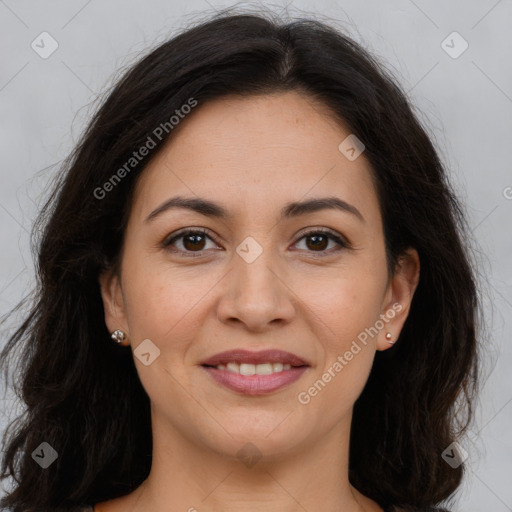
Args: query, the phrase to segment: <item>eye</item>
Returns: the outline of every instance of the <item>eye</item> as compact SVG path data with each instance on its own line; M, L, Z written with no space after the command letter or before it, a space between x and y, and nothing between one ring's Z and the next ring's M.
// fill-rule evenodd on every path
M205 249L205 238L214 241L212 237L207 234L208 230L201 228L193 228L195 229L188 228L177 233L169 239L167 239L161 244L165 248L174 248L170 249L174 252L180 252L192 257L201 256L201 252ZM182 245L183 249L181 248L176 249L174 246L174 241L180 241ZM189 254L196 252L199 254Z
M181 253L189 257L196 257L201 256L203 251L206 250L205 246L206 238L215 243L214 239L206 228L187 228L172 235L171 238L167 238L162 244L163 247L172 251ZM309 252L319 253L314 256L327 256L344 248L350 248L350 244L336 232L328 229L322 228L303 233L299 240L296 244L305 239L311 239L312 243L306 243L306 250ZM329 251L326 250L330 241L335 242L335 247L331 247ZM175 242L180 242L182 247L176 247Z
M350 244L334 231L322 228L323 229L316 229L303 234L297 243L304 239L310 239L311 243L306 242L306 250L311 249L309 252L320 253L316 255L321 257L330 255L332 252L336 252L345 248L349 248ZM335 243L335 247L327 251L325 250L331 240Z

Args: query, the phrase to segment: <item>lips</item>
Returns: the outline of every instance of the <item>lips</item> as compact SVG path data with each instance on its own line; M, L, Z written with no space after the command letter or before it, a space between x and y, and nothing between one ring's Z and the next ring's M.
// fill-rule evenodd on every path
M245 395L263 395L279 391L284 388L289 386L296 381L308 370L309 366L291 367L289 369L268 375L244 375L227 370L222 370L216 367L202 365L201 369L220 385L234 392Z
M240 349L219 353L205 360L201 365L205 372L215 381L222 386L235 392L247 395L263 395L277 391L292 384L299 379L310 366L305 360L294 354L279 350L266 350L255 352Z
M266 350L255 352L242 349L237 349L219 353L207 359L201 363L204 366L210 366L227 365L228 363L249 364L280 363L284 365L288 364L293 367L310 366L305 360L296 355L289 352L278 350Z

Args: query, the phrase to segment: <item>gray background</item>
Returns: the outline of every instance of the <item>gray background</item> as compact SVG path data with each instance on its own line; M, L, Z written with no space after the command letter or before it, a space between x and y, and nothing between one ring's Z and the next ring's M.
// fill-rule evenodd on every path
M408 92L450 172L452 183L464 202L475 241L483 288L488 333L482 350L484 379L475 422L463 447L468 451L468 471L453 511L478 512L489 510L496 512L512 511L512 389L511 380L512 282L510 221L512 217L512 64L512 2L504 0L429 2L424 0L368 1L313 1L297 2L266 4L276 12L287 11L290 17L312 14L318 19L333 22L376 54L398 78ZM6 313L34 286L34 269L29 240L31 226L49 184L60 163L71 150L97 104L98 94L111 84L120 69L132 63L138 54L209 13L234 4L200 0L189 0L184 4L162 0L130 1L112 0L50 1L0 0L0 137L1 159L0 217L0 316ZM60 45L53 54L44 60L30 46L46 30ZM441 44L455 30L470 44L465 52L453 59ZM20 408L8 390L2 394L0 424L2 430ZM1 333L1 344L20 317L14 314ZM463 46L453 37L445 42L457 53ZM256 9L255 4L240 3L238 7Z

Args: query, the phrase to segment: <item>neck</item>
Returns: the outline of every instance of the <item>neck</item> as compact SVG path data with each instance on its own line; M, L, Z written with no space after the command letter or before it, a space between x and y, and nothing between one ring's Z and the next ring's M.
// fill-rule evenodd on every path
M241 441L231 458L224 453L215 453L208 447L186 437L181 436L160 418L153 417L153 456L150 474L143 484L133 493L132 512L180 510L191 512L235 512L259 510L263 504L266 512L303 512L307 510L317 510L320 502L324 512L382 512L381 508L350 485L348 478L348 457L351 417L341 422L321 440L276 455L267 439L265 447L268 453L263 453L253 444Z

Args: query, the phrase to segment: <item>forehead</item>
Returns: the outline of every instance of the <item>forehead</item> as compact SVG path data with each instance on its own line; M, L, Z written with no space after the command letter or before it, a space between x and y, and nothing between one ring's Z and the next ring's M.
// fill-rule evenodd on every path
M231 96L215 99L199 105L174 129L170 139L146 168L136 186L133 209L138 218L148 215L149 211L173 195L209 197L225 205L238 217L260 215L266 210L280 210L283 203L317 196L336 195L371 216L380 216L369 164L363 155L351 162L337 148L351 132L335 120L328 108L297 92L245 97Z

